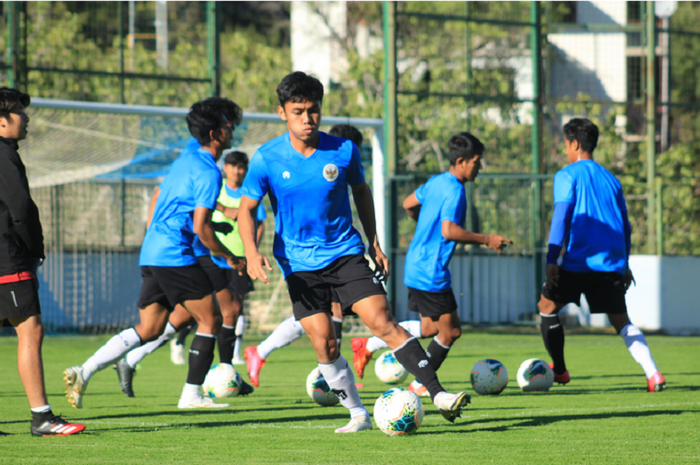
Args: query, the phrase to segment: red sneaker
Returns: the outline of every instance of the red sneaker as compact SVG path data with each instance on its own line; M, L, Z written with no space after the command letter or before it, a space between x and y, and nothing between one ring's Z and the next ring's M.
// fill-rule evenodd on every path
M62 419L60 416L53 415L41 424L36 426L31 425L31 432L32 436L46 437L51 436L66 436L82 432L85 428L85 424L76 424L70 423Z
M662 374L657 370L648 381L648 392L658 392L662 391L666 389L666 382Z
M247 369L251 382L255 387L259 387L259 380L258 376L261 369L266 364L266 360L261 358L258 353L256 346L250 346L245 348L244 353L244 357L246 361Z
M556 382L559 384L564 385L570 382L571 380L570 375L568 370L562 374L558 374L554 373L554 382ZM553 362L548 365L553 369Z
M372 353L367 350L366 346L368 339L367 337L359 337L351 339L351 346L353 353L353 365L359 377L363 378L365 366L372 359Z
M425 386L420 383L416 380L415 380L410 383L408 387L408 391L412 392L419 396L420 397L426 397L430 396L430 394Z

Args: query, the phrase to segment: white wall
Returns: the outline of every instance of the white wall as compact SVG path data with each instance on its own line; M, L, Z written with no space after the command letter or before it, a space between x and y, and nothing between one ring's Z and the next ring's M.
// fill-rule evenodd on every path
M642 329L653 330L662 330L667 333L685 335L700 334L700 257L662 257L647 255L640 255L630 257L630 268L634 274L637 284L631 287L627 294L628 313L632 322Z
M345 39L347 32L347 2L317 2L318 7L328 21L328 26L322 16L317 13L310 2L291 2L291 53L293 71L302 71L316 76L324 85L326 92L331 81L338 82L347 65L345 52L333 35L329 25L340 38Z
M627 95L626 36L624 32L614 33L592 32L566 32L548 35L549 40L560 52L553 58L552 69L551 91L554 97L570 96L574 97L580 92L588 94L595 99L621 101L626 101ZM576 2L577 12L577 24L607 24L626 25L627 2L584 2Z

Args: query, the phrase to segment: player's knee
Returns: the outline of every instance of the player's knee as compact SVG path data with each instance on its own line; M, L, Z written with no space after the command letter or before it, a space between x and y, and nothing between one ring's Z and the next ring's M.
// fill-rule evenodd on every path
M540 313L548 315L554 313L555 313L556 307L555 303L547 299L541 298L539 302L538 303L538 309Z
M461 332L461 327L457 326L451 328L449 333L453 343L461 337L462 331Z

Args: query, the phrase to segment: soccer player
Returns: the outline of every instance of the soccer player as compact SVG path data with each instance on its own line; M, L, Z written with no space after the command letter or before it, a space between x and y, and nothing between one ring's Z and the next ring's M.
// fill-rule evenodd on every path
M217 301L220 307L223 321L218 337L220 363L232 365L234 339L233 326L242 313L242 299L231 283L232 274L238 275L238 271L228 267L229 273L220 266L214 263L210 252L197 237L192 247L199 263L213 285ZM171 314L163 334L157 339L134 349L129 352L115 364L121 390L129 397L134 397L133 382L136 366L142 359L162 346L177 333L178 329L188 330L188 326L193 324L194 320L182 305L177 305ZM214 229L220 234L219 230L229 233L233 231L232 226L213 221ZM253 392L253 388L243 380L238 394L244 396ZM240 111L236 105L228 100L229 104L235 106L234 111L223 110L224 115L231 119L239 117L235 110ZM202 147L194 138L182 152ZM150 204L155 205L160 190L156 190Z
M308 335L315 350L321 373L342 404L350 410L351 421L345 426L337 429L336 433L348 433L371 429L372 424L356 388L352 371L339 351L330 313L332 294L336 294L342 308L356 313L374 334L382 337L393 350L400 363L429 389L433 401L447 420L453 422L470 399L466 393L448 394L442 387L419 342L398 325L391 314L380 278L387 276L389 263L377 240L371 190L365 181L359 151L352 142L319 132L324 87L317 79L298 71L284 77L277 89L280 105L277 109L280 118L287 123L288 132L260 147L252 159L243 188L243 198L239 211L239 225L251 277L269 285L266 270L271 270L270 263L257 249L253 215L264 195L269 194L275 217L275 238L273 252L285 276L295 315ZM365 247L359 233L352 225L348 188L352 189L358 214L369 242L369 254L376 265L376 276L364 256Z
M305 334L303 327L292 315L280 323L276 329L264 340L257 346L250 346L245 349L244 354L250 379L254 386L259 386L259 372L266 362L269 355L274 351L288 345ZM328 134L350 140L359 148L363 141L363 135L358 129L351 125L345 124L340 124L332 127ZM339 350L342 340L342 332L343 314L338 300L334 294L331 306L332 320Z
M18 153L18 142L26 138L29 119L24 109L30 105L30 95L3 86L0 90L0 328L7 323L15 328L18 340L17 361L18 371L28 399L32 417L30 431L33 436L65 436L81 432L86 425L70 423L53 414L46 394L42 356L43 328L38 290L37 269L45 258L42 228L37 207L31 198L25 167Z
M168 174L160 185L160 190L141 249L140 263L143 280L138 306L141 320L138 326L126 329L112 338L81 366L67 368L64 373L69 401L75 408L82 408L82 399L90 377L144 342L155 340L164 332L170 311L178 304L182 305L199 325L189 356L189 373L177 408L224 408L229 404L217 404L202 395L201 386L211 365L216 337L221 324L221 317L216 308L213 295L214 287L194 254L193 242L196 235L208 249L226 258L233 268L243 269L246 261L234 256L216 237L211 220L221 182L221 174L216 164L223 151L231 146L232 131L241 119L228 120L224 114L220 98L212 98L194 104L187 116L189 132L202 144L200 149L182 154L173 164Z
M448 143L449 148L450 166L447 172L434 176L404 200L403 206L409 216L417 222L416 230L406 255L404 282L408 289L408 308L420 314L419 330L424 338L434 336L426 351L431 365L436 372L447 356L451 347L461 335L461 324L457 309L457 304L452 290L451 275L448 267L457 243L484 245L500 253L511 241L497 234L477 234L464 229L467 207L464 183L475 180L480 170L484 147L476 137L466 131L451 137ZM355 338L352 342L354 367L361 377L366 364L379 344L374 340L367 349L368 338ZM429 395L427 387L414 380L407 388L421 397Z
M240 190L248 168L248 156L244 152L234 151L225 156L223 168L225 175L225 181L222 186L215 211L212 218L215 224L229 225L228 231L217 231L217 235L223 244L237 256L243 256L244 252L238 231L237 215L241 197ZM224 322L220 333L228 345L230 339L236 341L232 344L233 352L232 364L237 365L246 363L240 356L240 349L245 326L245 318L242 310L237 319L230 322L226 320L226 314L224 314ZM212 255L213 262L224 270L228 280L232 283L240 297L241 302L245 301L246 295L254 290L253 283L247 274L241 275L230 267L224 258ZM179 331L178 338L171 343L171 360L176 364L184 364L184 343L190 328L185 328ZM266 217L265 207L261 205L258 210L256 219L258 223L256 236L259 244L264 233L264 221Z
M564 330L557 313L568 303L579 304L581 294L585 294L591 313L606 313L611 323L622 338L632 356L642 367L646 373L648 392L665 390L665 379L657 368L642 332L629 321L624 294L634 278L628 264L631 245L631 230L625 201L620 183L611 173L593 160L592 155L597 145L599 133L597 126L588 119L574 118L564 125L565 146L569 165L558 172L554 179L554 209L550 231L546 271L546 280L538 306L541 317L541 331L545 346L553 361L552 365L556 383L567 384L571 379L564 360ZM556 262L566 242L565 252L560 266Z

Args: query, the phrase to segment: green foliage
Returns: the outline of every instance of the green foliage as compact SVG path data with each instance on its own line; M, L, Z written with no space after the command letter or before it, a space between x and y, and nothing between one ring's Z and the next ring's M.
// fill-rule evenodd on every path
M169 9L169 36L171 40L168 58L168 69L164 69L157 64L153 41L138 40L132 49L124 45L124 68L127 73L174 76L203 79L205 82L184 82L155 79L127 78L124 83L125 103L178 106L188 106L193 102L211 95L207 41L207 27L202 17L200 5L192 3L172 3ZM109 36L114 38L109 46L101 46L100 34L86 25L87 13L72 12L65 2L32 2L27 7L27 66L117 73L121 71L121 41L117 33ZM289 47L272 44L275 38L269 38L251 28L223 32L220 37L222 94L236 101L248 111L273 111L275 106L274 91L278 82L291 69ZM28 77L28 91L31 95L52 98L121 103L120 81L118 76L100 76L81 74L32 71ZM96 21L115 27L116 20L96 13ZM139 2L136 11L142 15L147 14L153 3Z
M426 415L416 436L389 438L378 429L356 434L335 434L333 430L349 421L348 411L341 406L319 407L307 397L304 386L307 374L318 364L308 337L272 354L260 374L261 384L251 396L228 399L232 406L218 411L178 410L176 404L187 375L187 366L172 366L167 345L143 360L134 380L135 398L127 398L120 392L114 370L108 368L91 378L81 411L71 408L63 396L64 385L60 373L68 366L82 362L104 343L108 337L46 337L43 350L47 390L52 408L70 420L87 424L85 433L71 437L34 438L29 435L30 412L14 361L18 341L13 337L0 337L4 371L0 384L3 400L0 404L0 430L14 434L3 438L1 463L73 464L77 463L270 464L378 464L453 465L457 463L628 464L688 463L699 456L697 387L700 382L700 358L678 356L700 351L700 338L646 335L655 359L669 383L667 392L647 394L644 373L615 334L567 334L567 362L573 381L565 386L554 385L548 393L522 393L515 380L518 367L526 358L547 356L537 329L514 331L498 334L466 331L453 347L439 372L441 382L449 391L465 390L474 397L455 424L446 422L428 398L423 403ZM475 362L485 357L499 359L508 369L510 381L500 396L477 396L470 386L469 371ZM372 412L375 399L389 387L375 378L371 361L359 392L364 405ZM346 359L353 357L348 339L342 344ZM245 368L237 367L246 380Z

